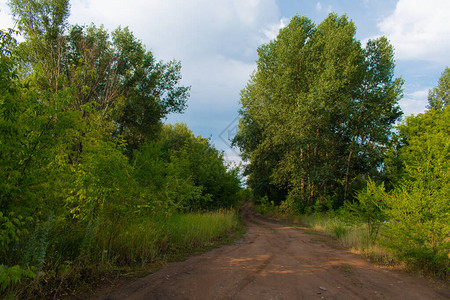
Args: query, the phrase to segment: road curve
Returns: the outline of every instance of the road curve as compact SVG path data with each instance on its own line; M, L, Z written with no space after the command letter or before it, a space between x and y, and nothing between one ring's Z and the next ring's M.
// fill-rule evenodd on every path
M127 285L108 295L102 295L99 299L280 299L450 299L450 290L448 286L432 284L426 279L402 272L375 266L364 259L347 251L330 246L325 237L309 234L296 228L272 222L253 213L247 203L243 209L243 217L249 229L242 239L233 244L210 251L202 255L190 258L183 262L172 263L152 274Z

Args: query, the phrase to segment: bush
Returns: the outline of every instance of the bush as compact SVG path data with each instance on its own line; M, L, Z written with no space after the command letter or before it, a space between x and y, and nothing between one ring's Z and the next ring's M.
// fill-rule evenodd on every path
M449 185L436 187L428 179L423 169L417 168L413 171L417 180L403 182L401 186L397 188L389 195L387 194L386 200L389 208L385 210L389 220L386 224L387 246L393 250L400 258L406 261L408 265L421 268L432 272L439 275L445 276L450 273L450 260L448 256L450 252L450 204L448 200L450 198Z
M270 212L273 212L275 208L275 205L273 201L269 201L268 197L266 196L259 198L257 201L259 204L257 208L258 213L262 214L266 214Z
M20 284L22 280L26 278L33 279L37 276L31 269L27 268L22 268L21 266L17 265L10 267L5 266L0 264L0 296L4 295L8 292L8 288L10 291L14 285Z
M401 142L391 159L391 173L396 175L396 184L390 194L386 194L386 214L389 221L386 225L387 245L411 266L419 267L439 275L446 276L450 273L450 238L450 129L448 121L450 114L450 107L440 110L431 109L423 114L408 117L404 123L398 127ZM400 165L400 171L395 170Z
M369 179L366 188L360 191L356 196L357 202L351 203L346 203L346 208L355 215L357 222L363 222L367 224L367 230L368 242L372 243L376 240L381 225L386 221L385 204L384 198L386 197L384 183L378 185L373 181Z

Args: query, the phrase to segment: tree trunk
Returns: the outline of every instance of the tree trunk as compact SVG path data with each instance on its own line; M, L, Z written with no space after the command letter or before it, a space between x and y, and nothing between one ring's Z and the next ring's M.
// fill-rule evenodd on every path
M344 198L344 202L348 201L347 200L348 192L349 174L350 170L350 165L351 159L353 152L353 150L351 150L348 157L346 173L345 183Z

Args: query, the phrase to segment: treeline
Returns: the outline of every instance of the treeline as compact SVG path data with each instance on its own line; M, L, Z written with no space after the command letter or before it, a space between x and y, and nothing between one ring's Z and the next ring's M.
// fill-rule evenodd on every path
M429 92L429 109L425 113L409 117L395 128L402 114L398 103L402 96L403 79L394 77L394 50L385 37L369 41L364 46L355 38L356 26L345 16L331 14L318 26L306 17L295 16L285 28L281 29L276 39L258 48L257 69L241 94L241 118L234 142L241 150L243 158L249 162L245 171L248 184L263 209L276 207L280 213L296 214L340 211L348 219L357 216L356 224L367 223L371 243L382 230L388 247L399 257L445 276L449 273L450 233L449 143L450 139L449 114L450 68L445 70L436 88Z
M183 213L233 207L241 190L238 169L228 169L220 152L213 147L208 139L196 136L183 124L163 125L162 120L170 113L180 113L185 109L190 87L180 85L181 65L175 60L167 63L157 60L127 28L119 28L109 34L102 26L68 25L69 0L12 0L10 4L19 32L25 41L16 43L14 30L0 32L0 293L13 293L18 284L34 282L33 288L15 290L25 292L39 289L39 282L60 285L67 278L76 278L100 265L130 264L149 261L178 249L188 248L197 242L182 239L170 240L181 232L186 239L191 233L183 231L186 225L194 231L203 216L195 214L197 221L179 221ZM227 226L206 224L205 236L197 238L209 242L237 224L231 212L214 215ZM141 240L131 238L134 229ZM136 244L141 245L141 252L136 250Z

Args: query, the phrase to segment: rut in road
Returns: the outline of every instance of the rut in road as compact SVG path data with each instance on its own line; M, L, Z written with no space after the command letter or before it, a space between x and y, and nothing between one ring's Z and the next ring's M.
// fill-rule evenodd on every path
M243 218L249 228L243 238L234 244L215 249L199 256L190 258L184 262L172 263L152 274L123 287L110 295L104 295L98 299L281 299L450 299L450 287L432 285L428 280L399 271L391 270L375 266L358 256L330 246L324 242L325 237L308 234L296 228L275 223L253 213L248 203L243 207Z

